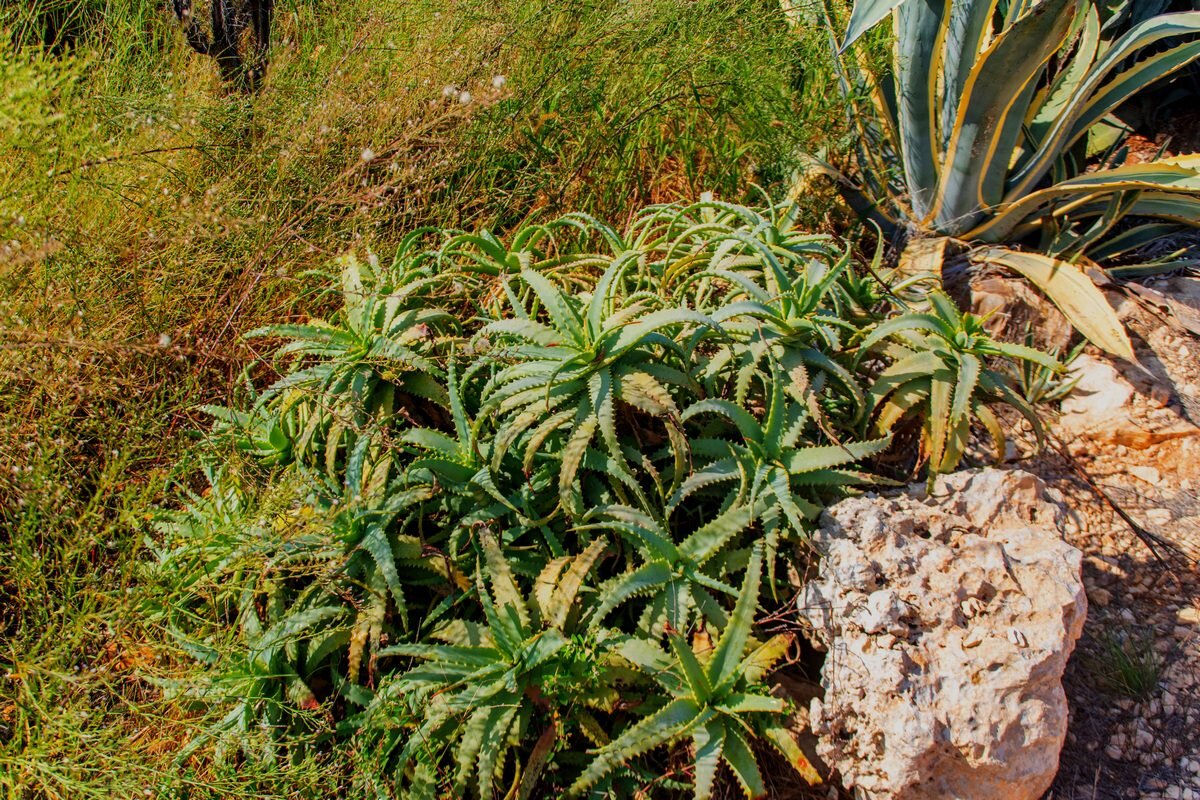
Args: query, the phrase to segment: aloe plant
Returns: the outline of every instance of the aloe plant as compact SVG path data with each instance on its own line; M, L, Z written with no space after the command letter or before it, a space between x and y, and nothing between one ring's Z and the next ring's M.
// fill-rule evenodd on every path
M804 572L803 538L824 505L861 487L890 483L876 462L903 418L925 431L932 471L952 467L974 422L996 428L988 403L1010 402L1037 419L999 372L1007 361L1058 370L1053 358L988 338L980 323L935 293L927 313L909 312L919 281L903 291L854 268L847 246L794 229L795 208L748 208L711 200L649 208L620 233L579 214L522 229L503 239L484 232L413 231L388 266L344 261L341 308L329 322L261 330L285 340L277 363L284 377L219 415L205 458L235 460L159 527L157 577L173 584L176 603L158 616L236 697L200 684L183 687L213 705L213 736L252 755L264 747L301 749L334 739L364 755L356 781L364 794L414 797L631 796L653 790L713 795L718 772L752 794L765 783L752 749L764 742L816 780L784 726L789 709L767 686L790 640L750 641L758 602L780 602L777 571ZM200 643L214 634L239 644L232 655Z
M687 448L673 419L679 413L666 383L688 383L688 376L670 363L684 356L678 337L684 327L715 326L706 316L684 307L654 308L653 298L625 296L619 289L625 273L637 258L616 258L596 283L589 299L568 294L537 272L525 269L519 276L546 312L546 322L535 320L520 301L514 305L515 317L490 323L482 329L483 336L497 336L513 342L500 348L496 356L512 364L500 370L484 389L482 412L501 415L492 459L496 468L511 446L527 431L524 460L527 471L548 437L560 428L570 431L561 449L559 491L564 508L578 510L580 501L575 479L594 439L600 438L604 455L598 456L605 470L636 494L639 490L617 432L617 401L667 420L666 428L679 462Z
M600 661L606 657L603 642L593 639L590 646L570 638L580 611L577 603L582 585L605 549L604 540L597 540L580 554L549 562L536 580L532 597L522 590L496 540L486 537L482 542L486 565L477 570L476 591L485 615L485 625L459 619L442 626L436 635L446 644L420 643L395 645L381 650L380 656L414 658L421 663L382 685L371 701L362 720L363 736L380 740L379 749L399 783L408 785L410 798L448 796L439 792L439 762L455 765L445 784L451 795L461 797L469 785L481 799L493 798L493 785L507 768L507 757L519 740L519 734L542 715L541 706L552 709L543 721L553 726L554 737L567 735L557 727L571 723L560 715L586 714L585 707L609 709L618 699L614 688L603 680ZM527 762L513 764L518 797L529 797L548 761L535 753ZM580 672L573 663L581 659L593 662L591 669ZM556 685L565 693L561 699L554 694ZM561 675L564 670L577 680Z
M429 278L404 276L398 281L351 256L341 260L341 307L331 322L316 319L304 324L270 325L248 332L246 338L269 337L292 339L277 349L276 360L297 366L258 396L250 419L277 419L267 433L270 443L287 436L289 455L310 463L319 452L331 475L353 451L362 433L371 432L401 410L407 397L445 404L445 390L437 380L443 373L430 358L432 342L442 331L453 328L457 321L446 312L417 303Z
M794 398L790 392L807 399L808 386L793 386L795 381L775 364L770 381L764 385L767 407L761 423L753 414L730 400L715 398L701 400L688 407L681 416L685 422L703 415L714 415L733 425L736 435L720 436L703 435L691 441L693 451L709 458L684 481L667 506L670 513L699 490L730 482L735 484L724 504L752 508L763 527L772 578L774 574L774 557L783 536L803 537L821 509L821 492L834 488L874 483L874 477L845 467L885 450L891 443L888 436L866 441L841 441L820 445L805 439L814 422L811 404Z
M1015 408L1030 424L1040 444L1045 433L1035 409L1014 389L1008 376L987 366L988 359L1003 357L1018 363L1031 363L1058 375L1065 369L1054 357L1028 346L994 340L988 333L981 318L961 311L945 294L931 292L929 312L904 314L880 325L861 344L864 355L877 347L893 362L877 376L868 398L873 408L873 429L881 435L890 433L903 419L916 415L922 419L922 450L930 465L930 477L956 469L969 442L972 421L979 420L993 438L999 459L1003 460L1007 449L1004 427L988 405L997 400Z
M664 705L597 750L594 758L571 787L571 794L584 792L617 767L652 749L681 740L692 740L695 799L706 800L712 796L719 766L724 763L747 797L759 797L767 794L751 744L751 737L758 738L779 751L792 766L811 783L819 783L819 777L779 718L787 708L783 700L768 693L762 680L787 651L792 637L781 634L747 651L758 598L762 564L762 548L755 548L734 610L716 643L697 652L678 631L668 637L673 658L645 639L629 639L618 652L655 681L667 697Z
M927 3L920 0L858 0L842 45L843 50L891 14L894 69L887 75L868 75L841 59L845 91L865 83L873 90L871 108L858 108L855 119L862 120L856 184L844 175L839 178L852 203L894 230L992 245L1030 243L1053 260L1053 272L1026 273L1021 262L1005 264L1035 281L1087 337L1119 356L1133 357L1128 339L1098 290L1073 265L1095 251L1114 258L1120 251L1108 245L1113 229L1124 220L1142 220L1121 235L1127 250L1162 232L1161 221L1192 226L1200 216L1200 155L1186 155L1140 164L1122 164L1124 153L1113 143L1097 168L1088 151L1119 125L1109 115L1141 89L1200 59L1200 12L1161 14L1142 19L1119 36L1110 39L1099 7L1089 0L1015 0L999 4L985 0Z
M580 526L581 531L610 531L628 542L641 558L641 564L631 564L629 571L613 578L602 586L600 603L592 619L594 626L602 623L612 611L635 597L647 600L639 619L638 629L655 637L665 629L686 630L694 619L696 610L712 624L723 628L727 615L713 593L733 596L737 592L730 585L706 572L706 567L736 536L746 530L753 520L753 509L749 504L734 505L676 543L677 537L648 515L627 507L609 506L596 509L595 514L601 521Z

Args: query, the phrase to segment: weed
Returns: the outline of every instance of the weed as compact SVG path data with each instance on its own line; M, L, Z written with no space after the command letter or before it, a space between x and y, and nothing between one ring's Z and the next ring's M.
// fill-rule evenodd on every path
M1095 652L1086 659L1087 666L1101 688L1108 692L1135 699L1147 698L1157 688L1161 666L1161 661L1155 649L1153 632L1148 630L1119 629L1105 631L1100 635Z

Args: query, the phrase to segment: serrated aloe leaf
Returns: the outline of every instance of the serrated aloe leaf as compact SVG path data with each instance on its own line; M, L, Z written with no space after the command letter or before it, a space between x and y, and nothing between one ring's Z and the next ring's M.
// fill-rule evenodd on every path
M715 647L707 667L710 682L718 692L734 679L749 637L757 608L762 565L762 547L756 544L744 577L742 589L728 624Z
M725 725L725 743L723 757L725 762L748 798L759 798L767 793L751 747L742 731L733 725Z
M715 714L710 710L703 710L691 699L677 699L655 713L632 726L609 744L599 749L592 760L567 792L572 795L580 795L619 766L649 751L687 735L697 726L706 724Z

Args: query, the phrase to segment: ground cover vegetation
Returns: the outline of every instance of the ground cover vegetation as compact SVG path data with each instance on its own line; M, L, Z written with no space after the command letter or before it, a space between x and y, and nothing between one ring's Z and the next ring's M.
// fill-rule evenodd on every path
M260 344L241 335L264 323L330 311L320 280L308 276L349 248L373 247L389 259L406 233L428 223L505 231L525 220L579 208L622 222L641 205L713 192L728 198L758 197L753 182L781 195L797 149L841 131L836 97L822 89L822 67L782 25L771 3L605 4L515 2L489 5L419 2L275 3L269 77L254 96L226 90L212 59L195 54L170 9L137 1L39 2L3 5L0 206L3 276L0 418L0 515L5 559L0 564L0 784L9 795L40 797L136 796L144 791L215 797L325 795L337 789L353 758L343 749L311 751L301 759L217 761L203 754L175 768L173 758L203 728L187 698L164 701L160 681L185 680L202 666L144 615L159 589L144 572L154 508L180 502L176 478L201 492L189 453L211 421L198 406L231 403ZM207 644L225 653L241 648L232 630ZM815 204L803 210L815 224L827 211ZM207 4L193 3L202 23Z
M0 785L15 796L692 796L780 794L821 780L796 743L791 701L773 679L805 655L790 606L812 558L806 537L823 506L847 493L954 470L987 437L1003 458L1007 431L1042 436L1038 406L1066 390L1057 357L999 339L940 289L942 270L887 264L818 185L791 181L812 154L842 164L857 146L908 171L910 134L888 138L855 108L859 85L828 45L848 16L852 41L898 3L797 11L766 2L585 4L275 3L267 80L235 81L193 51L170 10L128 0L69 5L47 0L5 12L0 75L15 102L0 120L5 268L3 430L5 681L0 710ZM1033 199L1004 236L936 229L935 261L959 239L992 245L972 255L1032 277L1090 338L1118 353L1129 345L1102 296L1076 266L1124 225L1195 200L1188 163L1156 162L1128 181L1110 141L1102 170L1086 172L1071 129L1111 93L1151 82L1192 59L1186 43L1135 64L1123 59L1145 44L1184 34L1190 15L1137 21L1083 4L1042 32L1049 0L1030 8L964 3L920 23L970 34L989 48L963 47L948 75L976 74L1031 36L1062 65L1035 64L1015 93L1026 105L984 136L1005 140L986 185L1048 161L1021 191ZM925 189L865 164L857 175L894 222L913 221ZM854 63L879 76L879 52L913 47L911 4L899 4L892 33L876 30ZM977 227L1013 211L960 192ZM939 149L961 147L978 121L935 131ZM935 187L984 179L956 161ZM811 29L788 30L785 12L819 15ZM1088 180L1099 180L1062 214L1058 199ZM1016 246L1046 228L1037 254Z

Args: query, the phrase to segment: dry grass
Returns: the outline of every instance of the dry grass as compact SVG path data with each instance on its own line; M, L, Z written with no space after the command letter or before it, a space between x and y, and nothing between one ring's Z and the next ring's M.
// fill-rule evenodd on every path
M230 398L253 355L238 337L260 323L320 311L308 274L348 248L388 251L400 235L424 223L503 227L572 206L620 220L638 205L711 191L732 198L749 191L750 181L782 186L797 148L835 128L840 116L811 74L803 106L795 95L793 71L806 46L787 35L770 2L635 2L612 8L573 0L547 6L520 0L487 5L410 0L278 3L271 73L265 89L254 99L222 92L211 61L194 55L158 4L123 0L91 0L69 56L39 56L34 48L0 50L0 89L15 100L0 117L0 547L0 788L9 797L295 797L333 795L352 759L342 752L274 766L196 761L176 769L170 759L197 729L196 710L170 688L195 668L140 612L156 591L144 578L142 544L154 504L171 502L170 482L189 476L188 448L207 423L196 406ZM10 33L29 22L34 4L0 10Z

